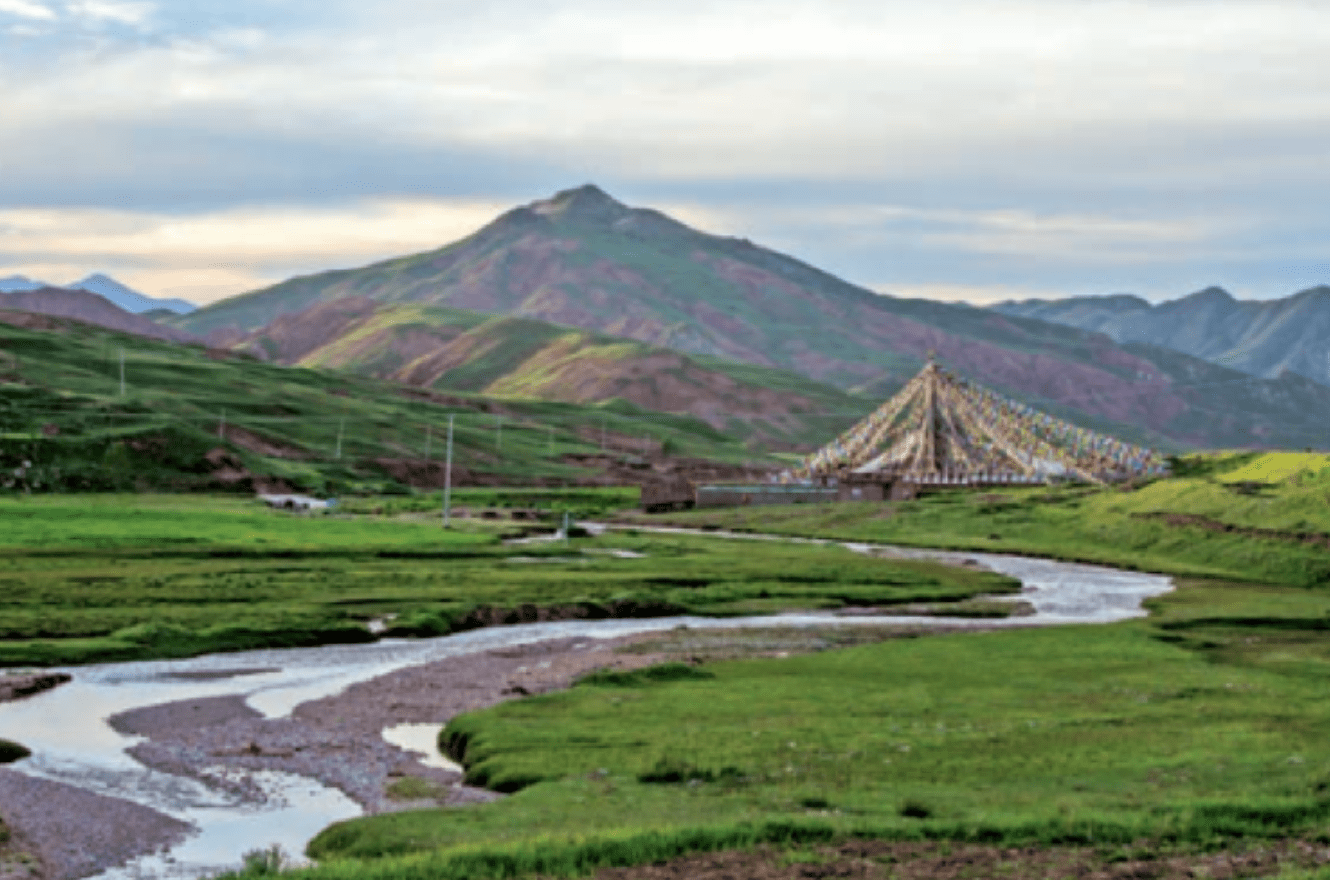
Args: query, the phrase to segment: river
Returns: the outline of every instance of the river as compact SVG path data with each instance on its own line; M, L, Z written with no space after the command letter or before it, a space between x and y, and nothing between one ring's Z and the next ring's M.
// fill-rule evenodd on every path
M845 544L854 551L957 563L969 560L1021 580L1023 592L1012 597L1032 604L1033 615L996 620L961 618L799 613L743 618L679 617L625 620L569 621L499 627L422 640L384 640L370 644L209 655L185 660L120 663L66 668L75 678L70 684L28 699L0 705L0 736L26 744L34 755L10 767L23 773L138 803L193 825L197 830L169 852L144 857L97 875L104 880L195 877L238 865L244 852L273 844L297 855L313 835L330 823L362 814L361 807L341 792L310 779L271 771L249 771L247 779L270 796L261 804L208 787L202 782L145 768L125 752L140 739L115 732L105 720L125 710L181 700L235 695L266 718L285 718L299 703L336 694L351 685L406 667L482 651L559 638L601 639L684 626L699 628L895 624L963 626L1028 626L1110 622L1143 615L1142 600L1171 590L1171 580L1164 576L1015 556L916 550L864 544ZM428 732L389 731L390 738L414 734L414 742L428 741ZM746 540L789 540L768 535L715 535Z

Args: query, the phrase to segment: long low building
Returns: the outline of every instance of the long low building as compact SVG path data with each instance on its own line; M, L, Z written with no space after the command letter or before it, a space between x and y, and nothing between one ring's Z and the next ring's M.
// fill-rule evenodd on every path
M834 486L795 484L706 484L697 486L695 492L695 506L700 507L723 507L753 505L777 505L807 503L823 503L838 500L838 489Z

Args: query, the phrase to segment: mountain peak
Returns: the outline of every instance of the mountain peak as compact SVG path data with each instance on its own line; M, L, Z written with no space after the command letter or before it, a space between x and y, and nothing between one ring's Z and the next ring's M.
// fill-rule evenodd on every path
M615 199L593 183L589 183L578 187L560 191L550 198L532 203L531 208L536 214L564 218L606 222L611 222L621 218L629 213L631 209Z
M1212 285L1202 290L1183 298L1184 300L1222 302L1237 302L1234 298L1228 291L1221 287Z
M15 292L39 289L44 285L40 282L37 282L22 275L15 274L0 279L0 292Z

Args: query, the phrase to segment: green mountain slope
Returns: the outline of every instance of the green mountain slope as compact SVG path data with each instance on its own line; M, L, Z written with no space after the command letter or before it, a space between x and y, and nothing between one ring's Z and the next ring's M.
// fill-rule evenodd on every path
M431 389L480 393L508 399L553 400L591 405L619 399L645 410L689 414L765 448L799 446L814 448L868 412L877 401L852 395L792 372L679 353L643 343L530 319L410 304L383 304L364 297L350 297L284 316L234 343L238 349L278 363L345 370Z
M354 269L298 278L202 309L173 323L196 333L249 332L285 314L356 295L387 303L413 303L460 308L578 327L684 352L788 370L843 388L879 389L898 386L934 352L955 371L1018 398L1061 407L1078 419L1133 423L1140 432L1183 445L1321 445L1327 442L1323 427L1309 434L1297 408L1249 413L1228 404L1225 392L1189 384L1182 373L1142 349L1127 350L1102 334L961 305L881 296L749 241L701 233L654 211L626 207L590 185L509 211L473 235L437 250ZM1271 385L1272 401L1283 393Z
M380 491L403 485L439 486L443 478L443 440L450 413L456 424L455 479L460 484L597 482L626 453L696 457L742 463L755 455L738 440L692 417L648 412L621 401L599 406L437 393L340 371L283 367L228 352L122 334L70 320L18 312L0 313L0 488L238 490L298 488L317 492ZM123 352L124 393L120 383Z

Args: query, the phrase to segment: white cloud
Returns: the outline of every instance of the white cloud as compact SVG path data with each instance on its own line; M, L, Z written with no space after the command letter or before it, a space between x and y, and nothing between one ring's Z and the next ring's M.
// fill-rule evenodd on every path
M50 8L33 0L0 0L0 13L6 13L29 19L50 21L56 19L56 13Z
M871 288L881 293L904 298L917 298L968 303L979 306L1012 300L1039 299L1056 299L1077 294L1063 289L1047 289L995 284L990 285L939 283L914 284L906 282L898 284L886 283L871 285ZM1100 293L1097 289L1086 293Z
M240 209L186 216L94 209L0 209L0 276L15 273L52 280L78 277L102 269L154 296L181 296L202 303L245 292L300 273L338 266L354 266L389 257L436 248L469 234L508 206L489 202L400 200L373 201L345 207Z
M711 231L744 235L818 260L816 243L834 237L839 248L899 255L902 247L1005 265L1154 265L1253 252L1273 217L1317 217L1330 173L1322 159L1330 139L1330 91L1324 87L1324 59L1330 55L1330 5L1292 0L1107 0L1070 4L1062 0L940 0L932 5L890 0L756 0L655 2L491 0L484 4L380 0L374 4L201 0L179 5L107 0L0 0L0 12L56 21L58 8L98 35L28 60L0 59L0 165L22 166L30 179L70 180L66 200L116 198L90 195L98 181L116 177L115 191L184 192L200 180L281 182L309 178L309 199L368 194L384 205L394 192L485 191L482 184L437 182L439 154L571 170L568 184L588 179L636 182L669 193L664 205ZM746 181L777 193L758 206L703 193ZM269 231L272 217L227 213L226 230L242 220ZM337 184L304 172L318 162L337 163ZM915 278L858 262L852 276ZM410 156L399 176L377 174L385 157ZM377 250L330 232L352 259ZM97 22L152 27L151 40ZM294 228L334 214L308 209ZM810 188L783 198L779 189L790 181ZM94 144L69 163L69 144ZM358 181L391 179L381 193ZM448 181L469 180L465 166ZM255 199L253 186L233 198Z
M134 26L143 24L150 16L154 9L153 4L145 2L128 2L128 0L75 0L66 4L66 10L74 17L99 21L105 21Z

